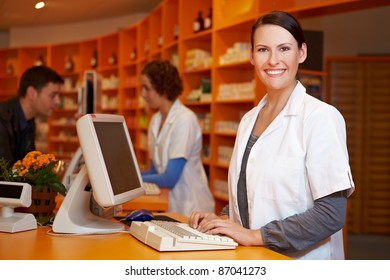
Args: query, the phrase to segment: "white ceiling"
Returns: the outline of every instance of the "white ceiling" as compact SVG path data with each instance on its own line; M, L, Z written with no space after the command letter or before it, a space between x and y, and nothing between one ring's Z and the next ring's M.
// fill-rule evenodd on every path
M162 0L47 0L44 9L36 10L33 5L40 0L0 0L0 29L7 29L15 27L22 27L71 23L123 16L131 14L143 13L147 13L154 9Z

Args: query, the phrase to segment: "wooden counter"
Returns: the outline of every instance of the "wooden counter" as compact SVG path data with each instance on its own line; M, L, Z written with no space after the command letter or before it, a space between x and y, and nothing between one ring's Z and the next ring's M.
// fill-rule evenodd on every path
M199 260L227 260L231 259L244 260L286 260L290 258L262 247L253 247L239 246L234 250L210 251L170 252L159 252L142 243L126 232L103 235L59 236L52 236L47 233L50 228L44 227L37 227L39 229L16 233L4 233L0 232L0 259L15 260L112 260ZM179 214L172 213L167 215L175 219L187 222L187 218Z

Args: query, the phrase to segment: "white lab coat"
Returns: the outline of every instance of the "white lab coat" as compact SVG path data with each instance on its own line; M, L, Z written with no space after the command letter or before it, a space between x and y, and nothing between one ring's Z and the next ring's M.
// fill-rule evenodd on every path
M349 189L349 195L353 192L354 186L350 170L346 142L346 132L344 119L335 108L308 95L302 84L298 82L285 107L258 139L251 151L247 166L247 184L249 221L251 229L257 229L274 220L279 220L305 211L313 206L314 200L338 191ZM229 169L229 173L230 217L235 221L241 224L237 202L237 185L242 159L247 142L257 117L260 110L267 102L266 95L258 105L246 114L241 120ZM291 256L295 258L318 259L344 259L342 233L339 231L310 251Z
M169 212L177 212L189 217L193 211L199 211L214 212L214 200L212 196L208 185L208 181L200 156L202 145L202 133L195 114L178 100L173 103L160 133L158 133L161 122L161 114L158 112L153 115L148 132L148 142L150 155L156 169L160 173L164 172L169 160L175 158L185 158L186 162L181 176L174 188L169 191Z

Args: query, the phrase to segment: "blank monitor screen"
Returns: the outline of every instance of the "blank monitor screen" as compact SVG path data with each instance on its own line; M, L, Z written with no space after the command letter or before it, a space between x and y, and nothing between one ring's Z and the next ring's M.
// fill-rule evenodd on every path
M23 186L22 185L8 184L2 183L0 187L0 197L15 199L19 199L21 196L23 190Z
M114 122L94 122L94 125L109 177L114 195L116 195L141 187L141 183L138 178L137 169L138 168L132 158L132 153L128 144L124 129L122 123Z

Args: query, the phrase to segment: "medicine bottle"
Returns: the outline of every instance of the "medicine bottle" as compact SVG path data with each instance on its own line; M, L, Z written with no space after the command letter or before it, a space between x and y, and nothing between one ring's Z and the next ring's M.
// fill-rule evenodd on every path
M98 57L97 50L95 50L92 55L90 63L92 68L96 68L98 64Z
M196 19L194 20L193 27L193 32L196 33L202 31L204 28L204 20L202 14L202 12L200 11L198 11L198 15Z
M209 13L205 19L204 20L204 28L205 30L210 29L211 29L212 25L212 9L210 6Z

